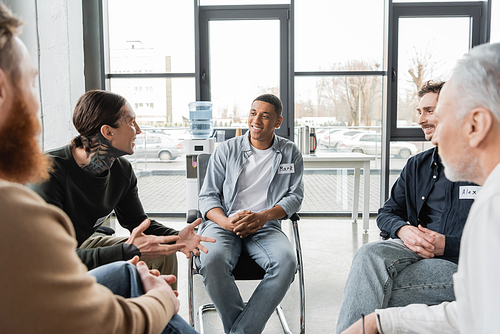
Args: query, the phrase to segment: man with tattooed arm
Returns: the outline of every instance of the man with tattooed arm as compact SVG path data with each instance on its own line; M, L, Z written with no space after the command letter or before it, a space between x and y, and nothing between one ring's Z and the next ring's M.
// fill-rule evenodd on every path
M134 153L135 138L141 131L135 120L135 114L127 101L120 95L105 91L96 90L85 93L78 101L74 111L73 122L79 134L70 144L46 153L52 159L54 167L50 174L50 179L44 183L31 185L31 188L49 203L61 208L70 217L75 229L78 244L77 253L89 270L111 262L130 259L137 255L148 264L149 269L158 269L161 274L177 274L176 252L181 250L188 258L193 251L197 256L200 251L208 251L200 242L216 242L213 238L199 236L192 231L202 220L198 220L180 231L176 231L148 218L144 211L138 195L137 180L131 165L121 156ZM120 224L131 232L130 237L113 237L95 232L110 215L113 209Z

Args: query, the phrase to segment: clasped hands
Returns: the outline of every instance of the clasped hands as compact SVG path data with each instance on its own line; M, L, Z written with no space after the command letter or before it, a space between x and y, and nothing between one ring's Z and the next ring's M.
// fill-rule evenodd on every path
M420 225L417 227L410 225L406 225L397 230L397 236L403 241L405 246L420 256L425 259L443 255L445 248L445 236L441 234L428 229Z
M227 218L223 226L222 227L234 233L240 237L240 238L244 238L258 231L268 220L265 212L260 212L256 213L248 210L242 210Z
M150 223L149 219L145 219L140 225L133 229L129 238L124 242L127 244L133 244L139 249L142 258L154 258L167 255L179 251L183 252L188 259L191 255L192 251L196 256L200 254L200 250L207 254L208 249L200 243L203 242L213 242L217 241L213 238L198 235L194 232L194 228L200 224L201 224L202 220L198 219L181 230L178 235L164 236L147 235L143 232L149 227Z

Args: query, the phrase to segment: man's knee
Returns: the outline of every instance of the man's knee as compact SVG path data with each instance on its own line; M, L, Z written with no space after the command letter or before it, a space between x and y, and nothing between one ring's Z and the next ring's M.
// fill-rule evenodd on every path
M296 257L294 251L292 247L285 247L287 248L279 249L277 253L275 249L274 255L271 258L271 262L269 266L264 268L269 275L279 277L284 283L290 280L290 284L294 280L295 274L297 270L297 262Z
M403 258L408 259L412 262L421 259L418 256L404 246L394 241L388 241L378 241L365 244L358 250L353 260L353 266L358 265L370 265L376 263L383 262L387 267Z
M451 301L455 300L453 285L453 275L457 269L457 265L449 261L438 259L424 259L407 267L403 270L395 277L392 292L392 296L388 305L390 307L401 307L415 303L431 305L435 305L447 301Z
M366 264L375 260L382 258L381 250L385 247L382 242L372 242L364 245L357 251L353 260L353 266L356 264Z
M159 271L163 275L177 275L177 256L175 252L166 256L150 259L145 259L145 261L148 265L149 269L155 269Z
M407 267L399 273L394 282L395 288L399 288L411 286L423 286L427 285L446 286L453 286L453 275L457 270L458 266L454 263L446 260L438 259L423 259Z
M294 255L293 249L289 249L288 251L284 253L280 260L280 262L281 266L285 269L288 274L293 276L295 274L297 267L297 262L295 254Z
M231 258L230 254L222 248L215 247L206 254L201 252L199 259L200 268L200 272L203 276L206 273L224 273L229 274L235 264L231 264Z
M114 277L118 277L128 279L130 267L134 267L133 265L125 261L117 261L107 264L103 265L89 271L88 274L94 276L99 280L99 278L104 277L109 275L113 275Z
M135 266L125 261L118 261L101 266L88 272L88 274L95 277L97 282L98 283L105 286L115 294L128 298L131 297L131 282L137 280L137 277L131 278L138 275Z

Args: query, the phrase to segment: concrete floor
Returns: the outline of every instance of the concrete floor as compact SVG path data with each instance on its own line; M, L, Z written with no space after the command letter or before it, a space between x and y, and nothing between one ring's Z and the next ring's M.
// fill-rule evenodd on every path
M334 333L337 320L342 300L343 290L353 257L358 248L365 243L379 240L379 231L374 220L370 220L370 228L368 234L362 234L362 222L354 223L349 219L306 218L299 221L299 228L302 246L304 265L306 301L306 333ZM290 328L293 333L299 333L299 292L296 278L281 304ZM181 303L179 314L188 322L187 261L183 253L178 253L179 268L178 281L178 290ZM221 321L216 311L204 313L205 334L223 333ZM196 276L194 289L195 293L195 304L196 310L201 304L211 302L206 293L200 276ZM268 322L264 334L283 333L278 317L275 312ZM244 298L248 300L257 283L250 281L242 281L237 283ZM186 225L184 219L171 219L162 218L156 219L170 227L181 229ZM289 220L283 223L283 229L289 236L291 230ZM117 228L117 235L127 235L128 231ZM199 330L198 320L195 328Z

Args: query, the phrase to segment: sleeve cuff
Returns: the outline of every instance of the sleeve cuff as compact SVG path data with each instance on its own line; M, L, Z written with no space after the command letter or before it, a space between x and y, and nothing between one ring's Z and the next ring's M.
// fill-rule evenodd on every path
M445 238L445 248L444 253L443 255L447 257L457 257L459 256L460 248L460 238L455 237L446 235Z
M385 333L398 332L396 326L392 326L397 323L397 308L388 309L379 309L375 310L377 326L378 333L384 334Z
M407 222L401 221L397 223L392 227L391 236L391 238L395 239L399 239L399 238L396 234L397 231L402 227L407 225L411 225Z
M136 255L140 257L141 256L141 252L140 251L135 245L131 244L127 244L123 243L122 245L123 257L124 260L128 260L132 259Z

